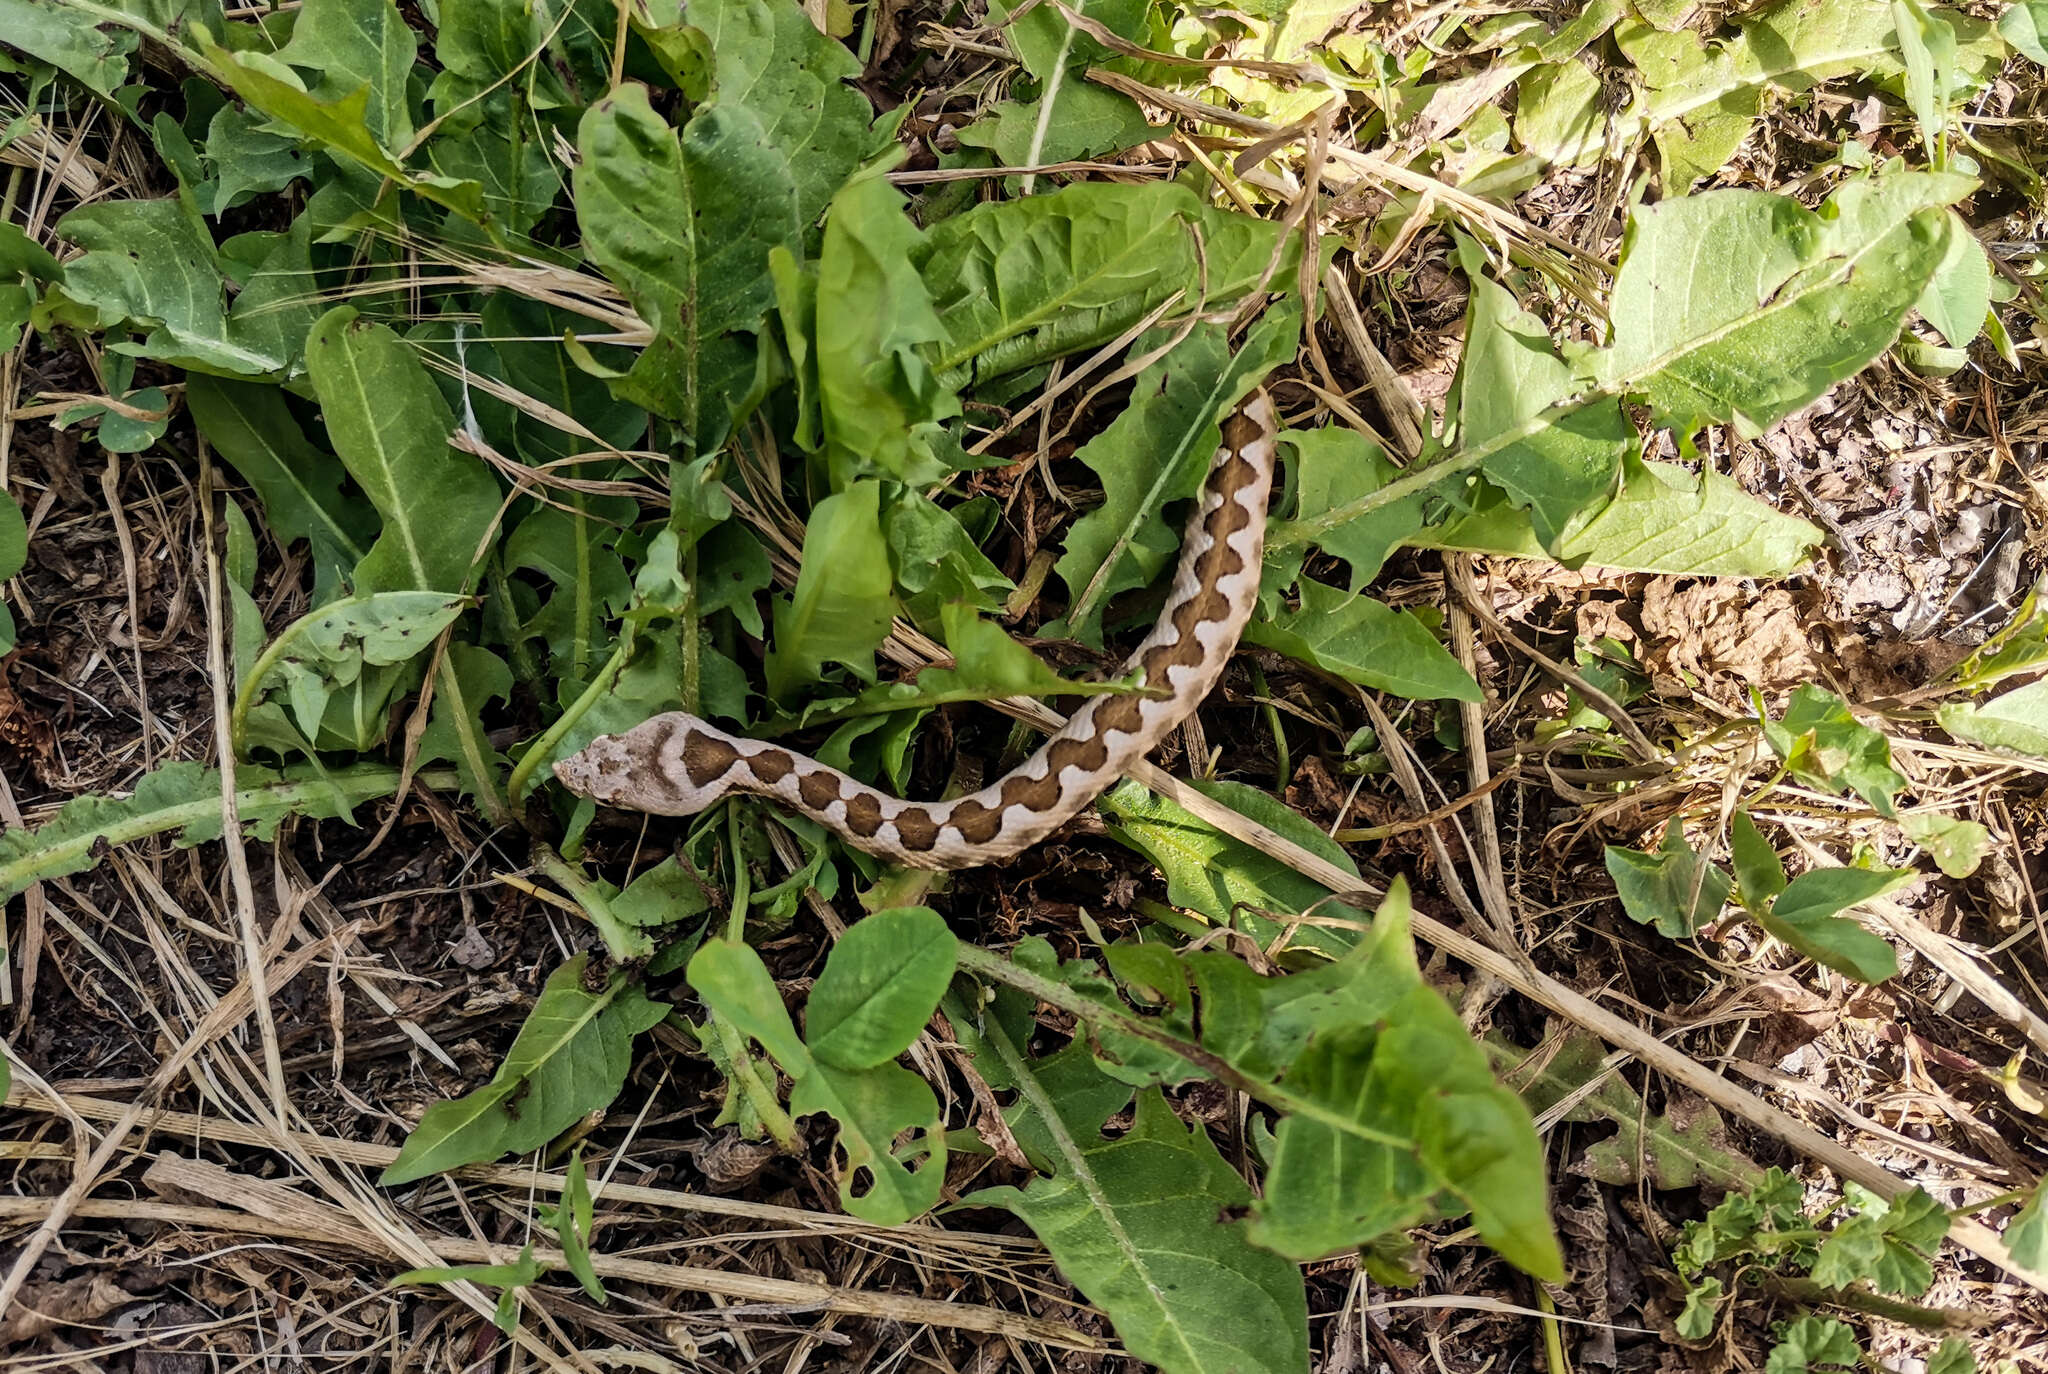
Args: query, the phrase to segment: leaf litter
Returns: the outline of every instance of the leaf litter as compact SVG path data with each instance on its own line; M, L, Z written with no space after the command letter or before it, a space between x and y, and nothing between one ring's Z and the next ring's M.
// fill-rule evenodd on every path
M256 1188L180 1194L158 1173L126 1222L191 1251L183 1302L163 1305L96 1180L55 1261L17 1296L151 1347L255 1353L279 1294L317 1359L353 1350L344 1301L424 1321L448 1354L512 1340L552 1362L543 1309L634 1359L866 1363L911 1347L962 1367L1034 1343L1069 1365L1460 1366L1539 1344L1530 1320L1476 1306L1448 1323L1375 1299L1412 1282L1434 1296L1527 1302L1526 1281L1420 1211L1358 1253L1350 1231L1304 1270L1247 1241L1235 1209L1262 1208L1264 1237L1333 1221L1295 1193L1310 1119L1267 1105L1221 1112L1102 1000L1168 1020L1233 979L1209 946L1285 989L1361 924L1251 833L1127 784L1100 827L946 891L888 893L818 844L758 816L636 837L599 821L586 870L491 825L537 764L610 725L576 703L605 696L626 721L689 698L763 719L771 696L864 772L935 789L1005 767L1015 742L951 692L839 723L834 712L1006 627L1071 668L1145 620L1147 576L1030 559L1146 487L1124 443L1122 387L1170 334L1124 336L1190 280L1221 304L1308 252L1228 209L1281 217L1314 169L1367 335L1317 325L1289 414L1358 419L1422 409L1446 450L1396 439L1388 469L1444 463L1407 530L1364 530L1377 484L1280 512L1297 563L1217 700L1159 760L1204 796L1382 888L1414 852L1321 835L1370 802L1449 858L1423 908L1454 918L1460 880L1506 894L1536 964L1653 1028L1945 1206L1989 1208L1955 1224L1962 1249L1862 1197L1816 1226L1838 1292L1680 1306L1668 1285L1678 1233L1788 1159L1762 1108L1734 1119L1529 1003L1426 961L1468 1027L1536 1049L1561 1222L1585 1234L1590 1195L1608 1214L1563 1310L1614 1326L1556 1328L1561 1348L1602 1367L1776 1367L1850 1357L1963 1367L1858 1282L1966 1314L1978 1368L2039 1360L2026 1291L1967 1228L2035 1247L2039 1080L2022 1054L2042 1010L2032 881L2047 714L2027 671L2038 560L2037 5L1986 15L1900 3L1835 24L1769 5L1731 25L1666 6L1595 6L1554 32L1536 14L1438 15L1430 33L1308 5L1221 22L1136 4L928 23L895 7L636 9L618 47L661 108L607 105L612 20L446 5L432 37L379 4L271 20L268 56L194 37L136 121L79 100L187 20L21 6L34 142L0 320L18 307L27 344L7 357L0 467L31 536L7 590L9 1032L24 1161L14 1213L25 1224L77 1179L56 1140L112 1118L190 1041L212 1096L155 1142L253 1177L283 1168L321 1224ZM819 997L844 1005L868 910L931 904L974 947L1025 935L1115 982L1040 1001L1006 1073L962 1050L968 1009L910 1005L871 1055L820 1047ZM236 780L257 867L246 896L224 879L206 635L231 642L238 675L291 626L360 594L477 598L458 639L397 664L325 642ZM1284 1297L1268 1340L1211 1343L1085 1247L1089 1187L1150 1155L1199 1188L1174 1229L1214 1226L1233 1281ZM693 203L585 233L590 269L529 279L551 381L462 266L546 225L623 142L576 120L609 118L771 188L737 207L683 177ZM484 565L498 480L443 462L429 522L381 474L407 456L376 436L400 406L432 418L392 431L403 445L457 421L553 504L548 558ZM346 1171L425 1152L458 1101L503 1131L446 1163L568 1134L601 1159L594 1257L577 1258L577 1167L474 1167L371 1205ZM930 483L974 473L960 421L1021 405L1082 368L1086 383L995 455L1081 516L1028 538ZM203 1013L244 969L235 932L275 941L276 1058L306 1133L277 1127L260 1055L245 1060ZM665 499L665 524L572 497L561 477L706 489L692 459L735 439L747 515ZM825 502L916 501L967 533L965 554L922 577ZM1654 264L1666 226L1719 201L1732 248L1666 313ZM1204 125L1176 105L1188 69L1143 50L1309 63L1319 82L1214 73L1236 110ZM840 1211L998 1188L1047 1249L984 1209L942 1211L912 1232L851 1223ZM737 215L697 241L786 255L746 280L635 237ZM1351 107L1325 144L1229 161L1336 85ZM917 229L870 178L868 109L907 98L898 171ZM1329 1067L1305 1057L1274 1082L1232 1044L1230 1090L1312 1105ZM1442 559L1469 559L1511 642L1442 594ZM753 993L730 1003L694 973L708 950L754 958ZM966 1147L981 1114L1006 1111L1035 1171ZM1648 925L1595 846L1659 865ZM162 435L120 433L120 406L156 386L171 403ZM1088 249L1120 213L1163 231L1123 258ZM382 368L375 405L337 401L335 363ZM1982 959L1991 1017L1927 942ZM1049 254L1027 220L1073 211L1073 256ZM1365 738L1360 692L1386 692L1400 739ZM445 1287L376 1290L433 1260L467 1269ZM1160 983L1164 939L1221 982ZM108 255L142 243L190 274L148 276ZM1602 712L1619 702L1660 759L1633 757ZM700 574L746 567L742 591L692 604ZM773 1153L707 1167L706 1141L736 1150L788 1128ZM225 1259L221 1237L271 1235L276 1255ZM1840 1196L1815 1166L1799 1203L1822 1217ZM1620 268L1612 297L1577 289L1588 259ZM660 1327L621 1326L620 1297L662 1304ZM677 1241L715 1241L731 1262L711 1277ZM392 286L451 273L469 302ZM1391 785L1389 755L1414 754L1420 795ZM822 137L760 118L818 107ZM365 1224L403 1216L404 1244L380 1249Z

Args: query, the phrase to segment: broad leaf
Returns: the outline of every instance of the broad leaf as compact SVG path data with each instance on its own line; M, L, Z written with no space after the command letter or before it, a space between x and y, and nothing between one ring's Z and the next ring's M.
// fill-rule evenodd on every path
M1672 939L1687 938L1719 914L1733 886L1726 872L1704 859L1686 841L1680 821L1675 815L1667 824L1660 850L1651 854L1615 846L1605 847L1605 863L1627 914L1637 922L1655 927L1660 933Z
M1842 698L1810 684L1796 688L1780 721L1764 720L1762 728L1766 740L1791 774L1810 785L1828 792L1853 791L1882 816L1894 816L1896 797L1908 784L1892 765L1889 742L1881 733L1858 722Z
M931 1017L954 974L956 941L941 916L926 907L905 907L876 912L850 928L835 945L806 1003L806 1044L819 1062L846 1070L864 1070L892 1061L909 1047Z
M1306 522L1380 489L1401 473L1372 439L1351 428L1331 426L1319 430L1286 432L1281 438L1297 452L1295 520ZM1424 497L1419 492L1313 536L1312 541L1325 552L1348 562L1351 592L1361 591L1375 578L1389 554L1422 528Z
M275 55L279 60L319 78L309 92L317 99L332 101L366 88L370 95L364 111L369 134L384 148L401 149L411 142L413 130L407 91L417 51L417 39L391 0L303 0L288 43Z
M1756 919L1772 935L1820 963L1868 983L1880 982L1897 974L1897 957L1888 943L1837 913L1913 882L1917 875L1911 870L1842 868L1817 869L1794 878L1767 911L1756 913Z
M388 328L360 321L354 308L340 305L321 318L308 340L308 366L334 450L384 520L382 534L354 571L358 587L365 592L404 590L465 591L501 504L498 483L478 458L451 450L448 441L455 428L454 418L415 353Z
M623 1086L635 1037L659 1022L671 1008L650 999L622 972L614 972L598 993L583 987L587 955L578 955L552 973L490 1084L428 1109L378 1182L391 1187L460 1166L537 1148L591 1111L609 1104Z
M1256 620L1245 628L1245 641L1279 652L1344 680L1411 699L1482 700L1481 688L1412 612L1397 611L1372 598L1305 580L1300 585L1300 608L1271 620Z
M1849 1325L1835 1319L1804 1315L1786 1323L1780 1323L1774 1331L1779 1341L1766 1360L1765 1374L1808 1374L1823 1367L1854 1367L1861 1362L1861 1350Z
M2002 694L1981 705L1949 702L1938 709L1938 719L1943 729L1957 739L1995 749L2048 758L2048 678Z
M879 522L879 484L867 479L815 505L806 526L801 567L792 597L775 603L773 644L765 664L769 694L782 699L819 680L826 662L842 663L864 681L874 681L873 651L887 633L895 608L888 551Z
M140 44L139 34L127 28L105 23L100 15L53 0L0 0L0 33L5 33L7 44L67 74L103 98L127 83L128 61Z

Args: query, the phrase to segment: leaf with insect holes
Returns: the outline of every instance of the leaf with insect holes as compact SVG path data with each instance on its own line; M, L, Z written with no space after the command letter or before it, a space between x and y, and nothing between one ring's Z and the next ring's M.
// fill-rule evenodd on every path
M362 592L405 590L464 591L502 503L497 482L480 458L450 450L455 421L416 353L385 326L362 323L353 307L341 306L329 311L314 327L307 344L309 372L334 451L383 519L383 531L354 571Z
M879 483L867 479L817 503L806 526L798 580L790 599L775 602L773 643L765 667L770 696L784 700L803 687L820 681L826 662L842 663L863 681L874 681L873 651L886 634L896 608L887 546L879 520Z
M468 598L433 592L397 591L375 593L337 602L305 615L280 632L260 654L248 677L238 683L232 719L237 748L268 747L284 755L307 747L361 751L379 742L388 726L388 707L394 696L418 681L414 660L432 648L435 638L469 606Z
M1897 974L1897 956L1888 943L1837 913L1910 884L1919 876L1912 870L1828 868L1813 870L1794 879L1767 909L1752 915L1773 936L1824 965L1869 983L1880 982Z
M1719 914L1733 886L1727 872L1701 857L1685 839L1681 822L1674 816L1667 824L1661 848L1652 854L1616 846L1605 847L1605 863L1627 915L1639 923L1652 926L1671 939L1688 938Z
M1233 357L1221 325L1198 325L1167 357L1153 362L1138 378L1128 406L1076 455L1101 480L1104 502L1072 525L1055 569L1071 594L1065 616L1040 631L1046 637L1068 636L1096 648L1103 643L1102 619L1109 602L1120 593L1149 585L1170 566L1180 547L1180 530L1167 519L1168 507L1197 494L1220 440L1220 423L1233 405L1297 346L1299 315L1290 309L1275 309L1262 318ZM1141 357L1163 341L1149 334L1133 346L1132 357Z
M827 1112L839 1123L838 1148L846 1153L839 1179L841 1205L851 1214L879 1225L901 1224L936 1204L944 1179L946 1150L937 1100L924 1080L886 1059L865 1068L848 1068L820 1060L798 1035L768 971L752 948L723 938L707 941L690 960L687 978L708 1006L769 1052L795 1084L788 1104L792 1117ZM834 983L827 1009L830 1033L855 1058L863 1058L908 1026L900 1047L906 1047L936 1008L938 992L919 1005L930 984L919 980L937 965L929 945L902 988L870 982L868 975L885 965L887 955L871 941L857 942L851 959L843 960L836 946L819 984ZM871 1001L882 1014L864 1025L859 1014ZM894 1141L905 1131L913 1132L910 1144L899 1152ZM915 1172L906 1164L923 1159Z
M1483 275L1478 251L1460 240L1472 287L1467 322L1468 346L1459 367L1455 391L1460 441L1470 447L1513 433L1520 436L1488 452L1480 465L1483 476L1507 493L1514 506L1527 509L1539 542L1556 552L1615 489L1624 457L1638 448L1636 433L1613 398L1602 398L1574 408L1529 430L1530 422L1579 389L1570 367L1557 355L1543 322L1521 308L1510 291Z
M926 352L945 338L946 330L914 262L923 254L923 235L904 212L904 196L877 174L855 178L834 197L817 266L814 333L823 434L835 490L861 475L879 473L915 484L943 478L953 465L943 458L940 423L961 413L955 389L935 375Z
M1227 307L1264 276L1278 245L1282 251L1271 280L1283 287L1294 279L1299 249L1270 221L1206 208L1188 188L1164 181L1132 185L1090 182L1019 200L989 202L942 221L927 233L919 268L946 334L932 361L942 385L957 387L1039 365L1056 357L1106 345L1178 293L1183 310Z
M460 1098L437 1103L424 1114L378 1182L392 1187L457 1167L535 1149L617 1095L629 1067L634 1039L667 1016L670 1005L652 1000L622 971L613 972L598 991L584 986L588 955L577 955L551 974L491 1082Z
M1796 688L1780 721L1764 720L1762 726L1766 741L1794 776L1812 786L1833 793L1852 791L1884 817L1895 815L1894 800L1908 782L1892 765L1889 742L1880 732L1858 723L1842 698L1809 684Z
M1817 213L1786 197L1745 190L1712 191L1639 208L1631 215L1609 311L1614 325L1612 345L1591 359L1602 386L1642 398L1655 412L1656 422L1687 434L1710 422L1733 423L1741 434L1756 435L1864 366L1893 344L1904 318L1949 250L1950 221L1944 209L1976 186L1970 178L1938 173L1899 173L1842 186ZM1722 269L1737 261L1747 265L1739 275Z
M287 359L249 346L232 334L223 297L224 283L211 234L186 193L162 199L101 201L72 211L57 222L56 233L87 250L65 264L62 293L95 311L100 328L111 329L124 323L143 334L140 340L117 344L117 350L207 372L254 375L276 371Z
M1699 576L1778 577L1805 564L1807 550L1823 542L1822 532L1808 522L1782 513L1749 495L1731 479L1710 469L1696 475L1681 465L1640 461L1631 454L1622 462L1623 491L1552 552L1538 539L1528 512L1514 508L1502 494L1484 493L1474 502L1472 512L1423 529L1402 541L1411 547L1482 552L1623 570Z
M1354 594L1306 579L1299 584L1300 608L1268 620L1254 620L1243 633L1246 642L1278 652L1344 680L1409 699L1479 701L1482 693L1478 685L1413 612L1398 611L1370 597Z

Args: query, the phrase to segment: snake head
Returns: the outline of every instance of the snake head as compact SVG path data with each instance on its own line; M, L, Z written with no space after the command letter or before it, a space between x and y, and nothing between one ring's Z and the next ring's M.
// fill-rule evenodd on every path
M691 815L705 809L728 792L725 776L739 756L725 735L686 713L669 713L651 718L623 734L600 736L578 753L553 764L554 775L569 791L606 805L660 815Z

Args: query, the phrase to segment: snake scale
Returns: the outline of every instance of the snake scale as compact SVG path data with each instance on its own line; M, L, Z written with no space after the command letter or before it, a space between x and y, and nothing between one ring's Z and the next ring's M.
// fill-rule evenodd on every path
M1256 602L1275 458L1277 417L1269 396L1256 390L1224 423L1199 502L1184 532L1181 558L1159 621L1122 669L1137 674L1147 692L1091 697L1023 764L975 793L945 802L911 802L874 789L833 767L769 742L730 734L687 712L661 714L622 734L597 738L578 754L555 763L555 774L571 791L612 806L663 815L691 815L735 791L767 797L835 832L855 847L901 864L928 869L963 869L1005 859L1040 841L1075 816L1193 712L1218 681Z

